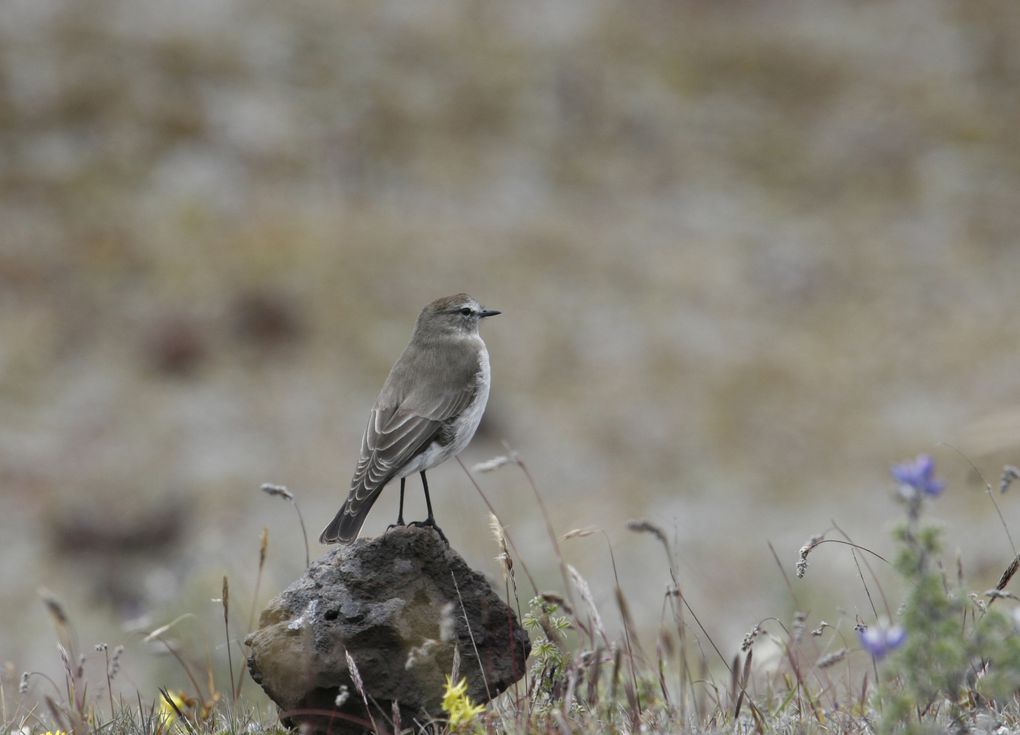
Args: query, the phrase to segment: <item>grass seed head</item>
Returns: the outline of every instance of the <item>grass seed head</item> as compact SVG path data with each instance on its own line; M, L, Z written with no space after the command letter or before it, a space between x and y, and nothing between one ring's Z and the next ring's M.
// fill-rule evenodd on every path
M818 546L824 539L824 535L814 535L799 550L799 557L796 566L796 575L798 579L805 577L808 566L808 557L812 550Z
M56 597L49 590L44 587L39 587L38 593L47 610L58 627L65 628L69 625L69 619L63 607Z
M510 456L502 455L477 463L471 467L471 472L484 473L491 472L504 466L512 461Z
M816 666L821 669L830 667L841 661L846 657L848 650L847 648L841 648L822 657L817 661Z
M294 501L294 494L285 486L266 483L261 486L261 490L271 496L280 497L292 502Z
M1005 493L1013 482L1020 478L1020 469L1013 465L1005 465L1000 480L1000 493Z
M627 523L628 529L634 532L643 533L649 533L653 535L668 549L669 545L667 538L663 530L658 526L647 520L632 520Z
M741 646L741 652L745 652L752 647L756 639L761 632L761 628L759 624L756 624L744 637Z

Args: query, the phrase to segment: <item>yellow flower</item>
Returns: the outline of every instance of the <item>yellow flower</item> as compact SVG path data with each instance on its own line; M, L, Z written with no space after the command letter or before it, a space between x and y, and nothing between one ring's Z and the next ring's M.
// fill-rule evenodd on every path
M67 735L67 733L61 730L57 730L55 731L47 731L41 735Z
M164 697L160 696L159 707L159 711L157 718L164 728L168 729L178 720L177 709L183 714L195 705L195 700L188 697L184 692L178 691L167 690L174 707Z
M486 709L483 705L474 705L467 695L467 680L463 677L457 685L453 684L451 677L446 676L446 686L442 702L442 706L449 716L449 724L452 729L469 724L481 713Z

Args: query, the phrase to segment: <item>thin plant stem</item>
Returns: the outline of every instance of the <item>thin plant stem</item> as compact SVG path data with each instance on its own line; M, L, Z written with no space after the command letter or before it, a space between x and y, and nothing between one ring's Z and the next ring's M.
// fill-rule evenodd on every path
M870 591L865 581L860 566L862 561L868 570L880 594L888 618L892 621L893 615L889 602L874 570L866 557L862 555L859 558L855 548L852 553L862 583L866 592L874 614L878 616ZM848 541L852 543L852 539L834 520L830 520L832 527Z
M296 498L291 502L297 514L302 533L305 553L305 566L306 568L310 566L310 554L308 538L306 527L303 517L296 499Z
M967 462L983 483L985 487L987 496L991 502L997 514L1010 545L1014 559L1018 556L1017 548L1015 544L1003 514L994 496L991 484L987 480L972 460L964 452L953 445L945 442L940 442L940 446L944 446L954 451Z
M106 677L107 683L111 717L111 722L115 717L114 704L112 690L112 679L110 669L111 665L108 646L104 645L104 651L106 666Z
M457 580L451 569L451 576L459 601L464 619L476 658L482 676L483 684L485 687L487 699L491 700L492 697L484 670L484 664L480 656L472 629L466 611Z
M156 635L155 639L162 643L181 666L185 672L186 676L194 687L198 698L204 701L205 697L199 684L190 667L175 648L160 635Z
M262 491L269 495L283 498L291 504L297 514L302 533L305 553L305 568L310 567L310 555L307 531L305 523L298 503L296 497L286 486L269 483L264 483L259 487Z
M264 566L266 560L268 548L268 528L263 527L260 539L259 560L258 568L251 607L250 605L247 631L250 634L254 626L255 612L257 607ZM247 667L242 666L238 677L236 689L238 697L241 691Z
M538 595L538 587L515 543L512 537L493 506L470 471L464 464L460 457L456 456L455 458L482 499L488 509L499 521L505 535L510 546L519 560L531 587L534 595Z
M515 465L521 469L539 505L545 524L547 532L556 554L566 595L572 606L575 604L566 566L548 510L533 478L527 466L515 451L508 445L504 443L507 455Z
M618 605L624 620L624 634L632 678L632 682L639 712L641 708L637 681L635 659L631 637L631 630L632 624L629 613L626 608L623 594L619 578L615 555L611 541L604 529L599 529L606 540L610 556L613 573Z
M237 690L234 679L234 669L232 659L232 650L229 623L229 590L228 579L225 575L223 579L221 600L223 612L227 649L228 662L231 688L231 699L232 703L236 703L237 699Z

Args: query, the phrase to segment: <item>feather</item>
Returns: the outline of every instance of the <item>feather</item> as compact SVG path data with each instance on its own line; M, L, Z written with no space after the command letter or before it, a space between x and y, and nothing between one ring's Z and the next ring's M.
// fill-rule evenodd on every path
M361 454L357 463L346 502L320 537L320 543L348 543L356 538L370 509L385 485L396 477L404 476L401 471L436 441L444 444L451 441L444 430L475 400L479 389L477 377L482 367L481 353L485 348L480 338L446 337L420 340L418 332L391 370L372 410L362 442Z

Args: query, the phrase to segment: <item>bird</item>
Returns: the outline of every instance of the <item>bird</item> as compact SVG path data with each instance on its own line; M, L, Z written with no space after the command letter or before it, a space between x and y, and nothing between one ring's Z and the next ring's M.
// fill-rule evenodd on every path
M461 452L473 438L485 409L490 391L491 374L487 348L479 333L480 321L502 312L484 307L468 294L460 293L433 301L421 310L410 341L391 369L370 413L347 499L320 536L320 544L349 544L357 538L368 514L384 487L394 479L400 479L400 504L396 523L387 529L404 525L403 510L406 477L419 473L427 506L427 519L409 525L433 528L447 544L446 537L435 521L425 472Z

